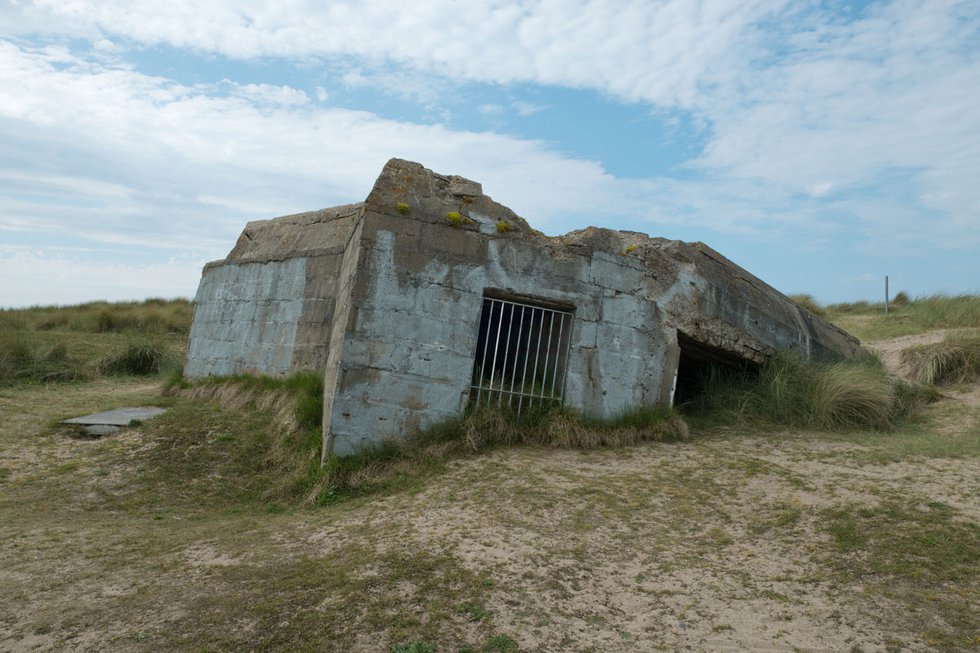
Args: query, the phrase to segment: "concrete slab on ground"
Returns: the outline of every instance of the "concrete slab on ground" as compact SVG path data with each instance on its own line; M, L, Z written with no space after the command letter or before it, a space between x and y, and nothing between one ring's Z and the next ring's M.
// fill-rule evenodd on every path
M130 408L121 408L87 415L62 421L63 424L82 426L88 435L97 436L107 435L116 432L122 427L127 426L134 421L144 421L158 416L166 412L165 409L153 407L134 407Z

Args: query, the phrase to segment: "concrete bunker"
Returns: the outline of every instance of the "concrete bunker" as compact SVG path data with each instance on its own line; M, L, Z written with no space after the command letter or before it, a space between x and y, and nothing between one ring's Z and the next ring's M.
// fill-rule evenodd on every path
M405 435L478 404L507 405L521 411L543 403L562 403L598 417L612 417L631 407L671 404L696 392L696 371L706 363L758 364L778 350L791 350L806 358L849 357L858 351L859 341L806 310L704 244L665 240L634 232L589 228L548 238L504 206L483 194L480 184L460 177L439 175L414 162L393 159L386 164L365 202L249 223L227 258L205 266L198 291L185 372L189 378L244 373L283 375L309 370L324 375L324 453L351 454L369 443Z

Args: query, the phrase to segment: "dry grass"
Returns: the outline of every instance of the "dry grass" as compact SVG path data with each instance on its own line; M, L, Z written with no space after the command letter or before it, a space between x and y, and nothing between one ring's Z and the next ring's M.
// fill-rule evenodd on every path
M193 313L193 303L184 299L150 299L140 302L94 302L71 306L49 306L0 311L0 316L16 317L31 329L41 331L69 331L93 333L131 332L142 333L165 333L188 334Z
M806 294L795 294L793 295L789 295L789 298L813 314L820 316L826 316L826 311L812 295Z
M917 421L891 426L918 398L867 362L858 367L773 367L748 393L743 386L712 421L637 411L612 422L596 422L566 413L544 413L523 421L499 412L480 412L433 428L411 441L318 467L320 394L316 379L230 379L188 387L178 383L166 398L144 379L97 377L88 382L54 385L17 383L0 386L0 605L0 651L381 651L408 653L467 651L687 650L697 653L731 650L960 651L976 648L979 586L980 405L964 387L925 408ZM56 420L112 406L166 404L168 414L101 440L75 440L54 426ZM58 328L30 331L35 350L58 360L83 347L89 361L121 349L132 334L80 332L57 349Z
M902 296L901 301L909 300L902 304L895 302L885 317L883 303L858 302L846 304L833 304L826 307L827 319L863 340L876 340L924 332L928 330L974 328L980 326L980 295L948 295L939 294L911 299Z
M459 418L444 421L401 441L387 441L353 456L329 458L325 467L326 473L319 483L318 504L331 503L348 496L357 496L369 492L402 489L428 474L442 471L448 461L501 447L524 446L586 450L604 447L621 447L656 441L673 442L688 439L688 426L679 415L669 410L638 409L627 411L616 419L602 420L582 417L573 411L549 409L520 416L502 408L480 407Z
M974 645L977 602L977 454L954 458L898 448L902 434L870 432L827 434L723 426L698 429L687 441L585 449L532 446L497 447L446 459L414 479L391 482L386 491L324 508L301 507L301 495L277 506L262 498L277 473L268 462L270 423L296 418L295 396L246 383L184 390L172 398L168 415L100 441L77 441L47 426L51 419L101 407L107 396L133 406L153 402L152 389L133 380L102 379L58 388L24 386L0 390L0 410L11 416L0 427L0 555L0 650L15 651L413 651L689 650L696 653L730 650L961 651ZM977 424L975 416L944 437L969 439ZM946 399L926 412L962 410L963 406ZM870 451L882 451L887 462L869 462Z
M961 335L954 332L946 336L943 341L937 344L922 345L906 349L902 354L903 363L908 367L911 377L922 383L942 385L952 385L966 383L974 383L980 381L980 336L972 335Z
M690 435L687 426L681 417L671 411L636 409L608 421L584 418L572 411L550 411L530 419L516 419L506 412L484 407L469 414L462 422L462 439L471 450L478 451L497 445L526 445L559 448L591 449L611 446L615 447L628 446L650 441L676 441L685 439Z
M187 300L148 300L140 303L95 303L69 307L43 307L0 311L0 383L43 383L78 380L106 374L150 375L167 373L178 368L184 355L193 307Z
M716 421L737 421L758 426L787 426L828 430L868 429L887 430L902 422L923 403L935 398L934 393L895 379L888 374L878 360L870 357L832 363L806 363L793 356L775 356L758 369L735 373L722 369L712 369L703 382L703 390L698 400L686 408L701 417Z
M217 405L221 410L240 415L255 415L259 423L258 431L232 434L229 428L228 439L235 442L230 447L227 441L222 448L244 451L249 459L248 473L261 481L262 489L254 498L258 501L289 505L305 500L309 502L315 500L325 475L320 465L321 429L323 387L321 378L311 374L298 374L285 379L243 376L207 379L193 384L171 380L168 394L189 400ZM193 437L184 440L184 446L195 447ZM227 470L231 474L236 474L236 470Z

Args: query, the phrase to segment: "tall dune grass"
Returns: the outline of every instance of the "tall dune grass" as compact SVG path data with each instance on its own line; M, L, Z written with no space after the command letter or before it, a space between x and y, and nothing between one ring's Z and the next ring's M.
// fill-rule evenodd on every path
M44 382L78 380L87 376L83 363L71 355L65 343L58 343L48 349L43 348L28 330L0 324L0 384L19 382Z
M819 316L824 316L827 312L811 294L795 294L789 296L790 299L812 313Z
M95 374L154 374L174 368L182 356L193 313L193 305L187 300L150 299L143 302L124 302L118 303L96 302L75 306L0 310L0 383L65 381L86 378Z
M911 298L905 293L898 293L892 303L886 317L883 303L858 302L827 305L827 319L864 340L874 340L912 334L937 329L963 329L980 327L980 295L965 294L957 295L940 294Z
M93 302L72 306L56 306L34 307L18 311L22 318L34 328L43 331L57 330L94 333L150 332L188 334L193 314L193 305L190 301L182 299L169 300L159 299L149 299L142 302Z
M882 430L892 428L933 394L926 390L917 388L891 378L877 360L871 357L832 363L807 363L790 355L776 355L757 370L737 372L712 367L703 380L703 391L698 400L687 408L697 413L710 413L713 419L722 420L736 419L762 426L785 426L831 430L867 429Z
M908 367L912 378L922 383L945 385L980 382L980 335L954 334L948 336L940 343L918 346L907 349L902 353L903 361Z

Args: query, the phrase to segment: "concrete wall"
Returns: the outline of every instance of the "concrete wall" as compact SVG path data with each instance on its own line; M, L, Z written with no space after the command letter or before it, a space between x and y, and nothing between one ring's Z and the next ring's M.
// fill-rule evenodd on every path
M294 258L286 261L276 262L219 265L206 269L195 299L195 314L191 329L189 351L184 373L191 378L252 372L274 375L286 375L291 369L299 320L303 310L303 299L306 283L306 258Z
M485 217L454 228L445 221L445 213L457 208L452 202L406 216L390 210L400 198L383 196L368 203L359 240L360 251L336 387L325 415L325 450L345 456L371 442L404 435L446 417L458 415L468 402L484 292L488 289L575 305L566 382L566 403L598 416L611 416L631 406L655 404L659 397L664 340L656 318L657 306L635 291L648 283L638 261L602 252L571 253L520 233L498 233L495 226L496 206L468 207L468 215Z
M338 279L344 255L351 240L362 205L347 206L248 223L228 258L208 264L203 272L197 295L185 372L189 378L247 373L283 376L300 370L322 372L327 362L339 288Z

